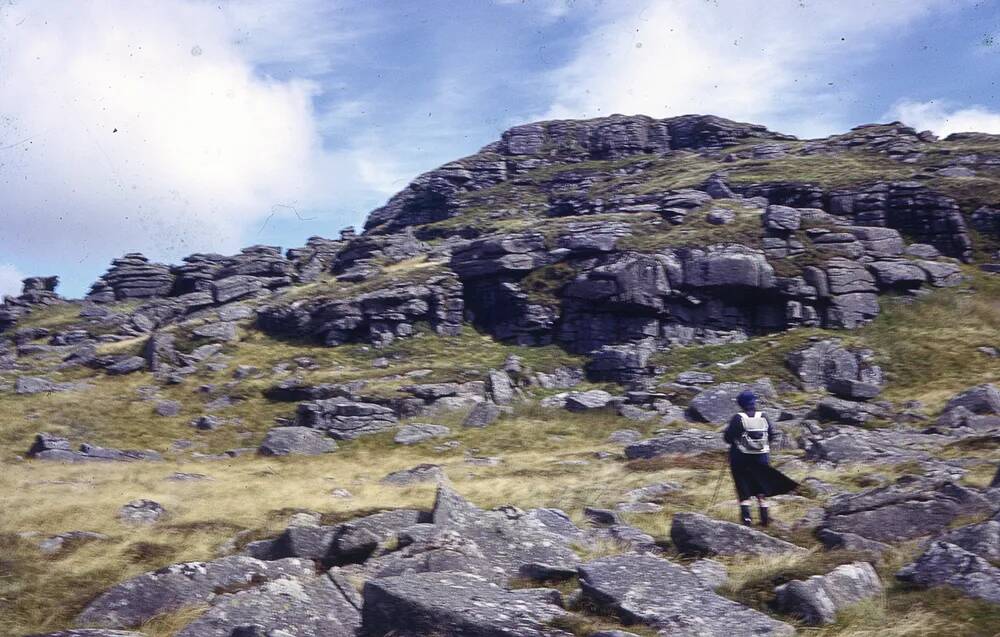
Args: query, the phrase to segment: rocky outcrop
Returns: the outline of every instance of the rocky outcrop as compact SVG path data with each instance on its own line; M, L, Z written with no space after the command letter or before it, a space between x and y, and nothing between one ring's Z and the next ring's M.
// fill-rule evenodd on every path
M137 253L130 253L112 261L110 269L92 287L86 299L95 302L107 302L122 300L168 296L173 287L174 278L168 266L150 262L144 255Z
M396 338L410 336L415 332L417 323L427 323L437 334L454 335L460 330L463 314L462 286L453 275L431 276L420 284L400 283L350 298L314 298L262 308L258 315L258 326L268 334L309 339L329 345L360 341L386 346Z
M589 120L563 120L528 124L507 130L500 140L484 148L477 154L446 165L420 176L383 207L372 212L364 225L367 233L388 234L407 227L431 223L456 216L461 213L460 199L463 194L486 189L504 182L525 170L569 159L615 159L640 154L659 154L678 149L718 148L750 139L788 139L757 125L738 123L712 116L692 115L658 120L643 116L614 116Z

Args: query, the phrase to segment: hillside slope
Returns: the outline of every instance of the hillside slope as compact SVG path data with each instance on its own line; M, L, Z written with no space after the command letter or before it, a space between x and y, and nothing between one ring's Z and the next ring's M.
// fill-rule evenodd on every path
M292 250L256 245L236 255L196 254L173 266L126 254L78 301L58 297L56 277L35 277L0 309L0 541L0 634L22 635L89 625L167 635L499 634L507 626L520 635L587 635L623 626L641 636L696 626L707 634L790 634L817 620L808 609L824 606L822 635L992 635L1000 621L1000 209L1000 137L971 133L937 139L895 123L863 126L823 140L804 140L712 116L617 117L519 125L477 153L420 176L370 216L361 235L350 229ZM804 486L796 495L779 497L768 536L727 524L737 518L719 432L743 387L755 388L782 434L773 461ZM864 561L832 576L858 599L791 598L782 584ZM494 607L518 607L520 615L492 614L463 596L454 581ZM207 562L144 576L149 571L192 560Z

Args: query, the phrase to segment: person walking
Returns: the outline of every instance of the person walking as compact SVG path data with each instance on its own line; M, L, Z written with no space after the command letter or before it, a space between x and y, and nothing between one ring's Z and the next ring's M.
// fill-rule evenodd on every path
M764 413L756 409L757 397L750 389L738 394L737 402L742 411L734 414L724 432L724 440L730 445L729 456L730 469L739 501L741 522L745 525L752 526L751 507L753 498L757 499L761 526L769 526L770 518L767 497L788 493L796 489L798 484L770 465L770 445L776 437L775 429Z

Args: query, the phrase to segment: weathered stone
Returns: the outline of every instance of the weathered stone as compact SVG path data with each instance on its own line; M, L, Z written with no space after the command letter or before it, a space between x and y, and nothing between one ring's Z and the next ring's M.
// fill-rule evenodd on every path
M956 545L993 563L1000 563L1000 521L994 519L983 522L962 527L952 530L937 538L941 541Z
M851 425L859 426L876 419L883 419L889 417L889 412L885 409L876 405L866 403L828 397L822 399L817 405L816 412L820 419L834 421Z
M365 634L374 637L415 637L433 634L442 637L556 637L567 633L550 627L553 620L564 615L559 592L549 589L505 590L477 575L452 572L448 573L423 573L372 580L364 585L362 615Z
M425 482L439 482L446 478L441 466L433 464L422 464L415 467L390 473L382 479L383 483L401 486Z
M272 580L249 590L237 591L217 598L209 610L177 633L177 637L238 637L245 635L276 637L283 635L306 637L354 637L360 627L360 604L352 584L335 570L317 577L285 577Z
M500 407L490 401L483 401L474 405L472 409L463 421L463 427L482 428L494 423L500 417L501 413Z
M691 416L700 421L716 424L725 424L738 409L735 398L744 390L752 390L761 398L765 399L775 397L776 393L770 379L760 379L751 384L733 383L724 383L701 391L691 400L688 410Z
M705 585L700 578L678 565L650 555L627 554L599 559L579 567L581 588L585 600L620 616L626 623L639 623L659 629L665 634L676 634L724 637L735 634L736 626L742 634L755 635L788 636L796 634L793 627L716 594Z
M839 549L858 552L865 552L880 556L892 548L890 545L865 538L857 534L846 532L837 532L827 528L823 528L817 532L817 536L827 549Z
M300 455L317 455L337 450L337 444L331 438L316 430L304 427L293 426L291 427L277 427L270 430L258 450L259 454L269 456Z
M833 498L828 505L824 527L834 531L854 533L863 537L881 542L897 542L934 534L943 530L954 520L962 516L989 511L990 505L984 496L975 490L948 482L935 485L918 482L914 484L896 484Z
M640 441L627 445L625 449L626 458L630 460L652 458L668 454L698 454L725 450L727 447L720 434L716 432L693 429L687 429L673 432L650 439Z
M699 555L762 555L788 553L804 553L805 549L762 532L742 525L715 519L696 513L675 513L671 528L671 540L681 553Z
M983 384L968 389L950 399L943 411L947 412L960 407L964 408L975 414L1000 414L1000 389L991 384Z
M606 408L612 399L612 395L606 391L600 390L591 390L584 392L571 392L567 397L565 403L565 409L572 411L585 411Z
M794 580L780 586L775 589L777 607L780 611L803 619L806 623L814 625L834 623L838 612L851 605L882 593L882 585L873 567L868 562L857 562L840 566L825 575L817 575L804 580Z
M110 375L125 375L144 370L146 367L146 359L140 356L130 356L121 359L106 368L106 372Z
M785 232L791 232L799 229L801 221L801 214L798 209L777 205L769 205L766 210L763 217L763 221L765 228L772 231Z
M218 594L242 589L284 576L311 576L311 566L300 560L282 560L274 562L264 562L243 556L229 556L210 562L194 562L177 564L143 574L112 587L88 604L76 619L77 624L114 628L136 627L158 615L177 610L187 606L212 602Z
M118 513L118 519L124 523L144 525L152 524L156 522L166 515L166 510L158 503L154 501L146 499L139 499L131 501L122 507Z
M509 375L505 371L490 370L487 376L487 389L494 403L498 405L509 405L515 400L515 392L513 384Z
M394 441L398 444L408 445L417 444L429 440L449 435L452 431L448 427L441 425L414 423L401 427L394 437Z
M211 323L195 328L191 333L194 338L218 341L233 341L237 339L237 335L236 324L229 322L220 322L218 323Z
M908 584L924 588L947 586L957 589L967 596L980 599L1000 605L1000 570L982 558L956 545L941 541L936 541L914 562L902 568L896 575L898 579Z
M342 398L332 398L328 399L301 403L297 409L295 423L300 426L324 431L330 436L339 440L353 439L359 436L379 433L394 428L398 423L396 416L390 408L371 403L357 402Z
M15 382L15 393L22 395L31 395L41 393L59 392L71 390L74 386L72 383L58 383L45 378L40 377L20 376Z

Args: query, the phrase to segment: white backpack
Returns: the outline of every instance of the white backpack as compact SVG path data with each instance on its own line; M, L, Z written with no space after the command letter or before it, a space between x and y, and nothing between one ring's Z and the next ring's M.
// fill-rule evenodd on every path
M737 448L742 452L748 454L762 454L769 453L768 428L768 423L763 413L758 410L753 417L741 412L740 415L744 430L742 435L737 439L736 444Z

